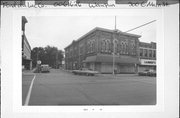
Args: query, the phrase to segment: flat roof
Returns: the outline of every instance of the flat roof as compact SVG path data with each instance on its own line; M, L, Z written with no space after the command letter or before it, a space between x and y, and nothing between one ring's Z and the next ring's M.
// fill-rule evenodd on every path
M124 35L135 37L139 38L142 36L138 35L129 33L123 32L119 30L112 30L98 27L95 27L95 28L91 30L87 33L82 36L76 40L73 40L72 43L70 44L66 47L64 49L68 48L70 45L72 45L73 42L77 42L81 40L85 37L94 32L97 30L102 31L111 32L112 33L116 31L118 33Z

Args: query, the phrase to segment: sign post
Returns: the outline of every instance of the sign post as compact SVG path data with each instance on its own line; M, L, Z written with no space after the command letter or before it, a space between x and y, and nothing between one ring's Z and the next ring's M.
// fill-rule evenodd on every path
M37 62L37 66L38 74L41 70L40 65L41 65L41 61L39 59Z

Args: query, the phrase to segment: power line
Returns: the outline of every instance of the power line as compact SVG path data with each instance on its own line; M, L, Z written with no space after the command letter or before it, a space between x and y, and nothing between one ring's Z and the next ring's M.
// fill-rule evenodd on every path
M151 21L142 25L139 26L134 28L127 31L124 32L130 32L131 31L139 28L149 24L155 22L157 20L152 20L154 21Z

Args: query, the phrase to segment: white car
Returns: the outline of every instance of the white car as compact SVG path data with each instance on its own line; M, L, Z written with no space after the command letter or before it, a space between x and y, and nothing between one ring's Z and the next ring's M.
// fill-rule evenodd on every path
M45 65L41 65L41 72L50 72L50 68L48 64L43 64Z

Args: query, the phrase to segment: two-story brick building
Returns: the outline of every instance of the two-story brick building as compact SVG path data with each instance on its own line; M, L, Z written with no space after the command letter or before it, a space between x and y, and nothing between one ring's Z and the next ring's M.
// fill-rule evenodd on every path
M138 66L138 71L142 71L151 69L156 70L156 43L154 42L149 43L141 42L139 44L139 56L140 64Z
M92 30L81 37L77 40L72 42L70 45L65 48L65 65L66 69L71 69L69 70L75 69L79 69L83 67L98 71L102 73L112 73L113 71L113 59L114 61L114 69L117 70L117 73L136 73L138 68L139 60L139 38L142 36L133 34L122 32L118 30L111 30L97 27ZM114 56L113 54L114 51Z

